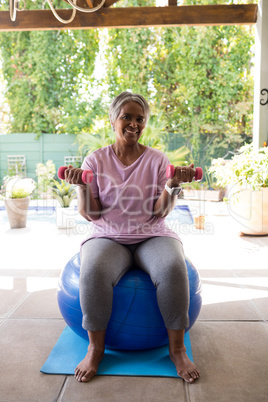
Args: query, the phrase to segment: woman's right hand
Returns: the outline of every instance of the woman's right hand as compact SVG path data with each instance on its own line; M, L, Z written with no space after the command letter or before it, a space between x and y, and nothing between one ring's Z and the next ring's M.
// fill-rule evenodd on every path
M79 168L76 168L71 165L69 165L65 171L65 181L68 183L73 184L84 187L86 186L82 179L83 170Z

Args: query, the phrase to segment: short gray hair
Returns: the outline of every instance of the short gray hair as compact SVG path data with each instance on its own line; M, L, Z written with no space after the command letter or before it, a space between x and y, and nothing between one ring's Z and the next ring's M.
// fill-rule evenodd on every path
M126 91L124 91L115 98L112 102L109 109L109 114L110 120L112 124L115 122L119 115L122 107L125 103L132 102L130 101L136 102L142 107L145 117L145 123L147 123L149 118L150 113L150 109L148 104L144 97L142 95L136 94Z

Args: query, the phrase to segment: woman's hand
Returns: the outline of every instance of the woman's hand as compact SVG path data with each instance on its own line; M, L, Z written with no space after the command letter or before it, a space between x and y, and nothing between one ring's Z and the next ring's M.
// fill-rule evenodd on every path
M102 207L100 202L98 198L94 198L90 187L87 183L91 182L91 180L85 184L86 183L82 180L82 176L85 171L79 168L75 168L70 164L64 171L65 181L70 184L74 184L78 186L79 190L78 191L78 211L86 220L91 221L99 219L101 214ZM91 174L93 172L89 171Z
M65 171L65 181L68 183L73 184L84 187L87 185L82 181L82 176L83 170L79 168L75 168L71 165L69 165L67 169Z
M179 166L175 167L175 172L173 178L168 180L168 185L170 185L170 187L180 187L178 186L182 183L192 182L192 179L193 181L195 175L194 164L190 164L189 166Z

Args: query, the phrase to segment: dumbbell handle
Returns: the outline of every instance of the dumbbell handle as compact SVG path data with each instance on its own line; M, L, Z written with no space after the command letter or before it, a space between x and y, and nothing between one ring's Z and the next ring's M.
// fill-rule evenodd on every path
M166 170L166 174L167 178L173 178L175 173L175 169L174 165L168 165ZM197 167L195 170L195 174L194 179L197 181L201 180L203 175L203 171L201 167Z
M87 184L91 183L93 179L93 174L92 170L87 170L79 169L80 173L79 175L77 184L81 184L81 182ZM65 171L67 168L67 166L61 166L58 170L58 177L63 180L65 180Z

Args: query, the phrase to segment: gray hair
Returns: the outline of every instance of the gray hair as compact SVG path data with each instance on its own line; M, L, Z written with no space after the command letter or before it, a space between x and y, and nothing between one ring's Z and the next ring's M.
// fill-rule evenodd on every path
M115 122L119 115L122 107L124 104L131 101L136 102L142 107L145 117L145 123L147 123L149 118L150 113L150 109L148 104L144 97L142 95L136 94L126 91L124 91L115 98L112 102L109 109L109 114L110 120L112 124Z

